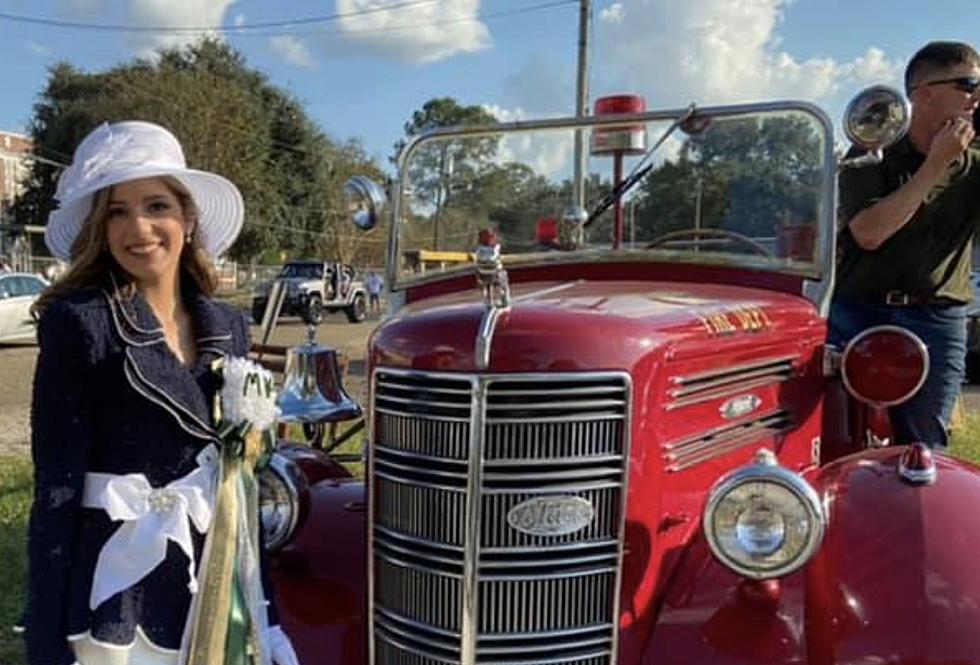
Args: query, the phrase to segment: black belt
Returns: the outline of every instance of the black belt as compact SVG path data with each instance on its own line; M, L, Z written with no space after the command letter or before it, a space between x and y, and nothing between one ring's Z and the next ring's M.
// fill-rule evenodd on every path
M886 293L881 297L885 305L894 306L951 306L964 305L965 303L948 297L931 295L923 296L895 290Z

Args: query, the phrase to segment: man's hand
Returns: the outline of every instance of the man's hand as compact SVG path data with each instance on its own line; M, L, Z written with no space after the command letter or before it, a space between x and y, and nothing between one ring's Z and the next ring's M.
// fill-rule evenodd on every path
M945 125L935 134L931 142L927 159L934 166L944 170L960 156L967 148L975 135L975 131L968 119L961 117L957 117L947 121Z

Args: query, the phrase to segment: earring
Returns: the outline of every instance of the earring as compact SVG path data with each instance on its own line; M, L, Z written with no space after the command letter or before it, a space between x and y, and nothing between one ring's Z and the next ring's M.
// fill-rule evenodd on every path
M188 245L192 245L193 243L193 234L189 233L185 235L185 244Z

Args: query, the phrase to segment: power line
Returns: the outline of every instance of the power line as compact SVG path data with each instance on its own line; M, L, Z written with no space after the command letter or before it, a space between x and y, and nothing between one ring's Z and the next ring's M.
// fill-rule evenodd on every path
M532 5L493 12L486 12L464 17L448 18L433 21L409 23L379 28L370 28L364 29L350 28L339 30L318 30L292 31L288 33L294 36L316 36L345 35L352 36L382 34L398 32L428 27L433 27L488 20L540 11L573 4L578 4L579 0L553 0ZM265 37L286 34L279 32L250 32L235 36L244 37Z
M235 32L246 32L251 30L289 27L336 21L345 18L391 11L417 5L432 3L435 0L408 0L406 1L381 7L369 8L355 11L277 21L262 22L235 26L134 26L119 24L105 24L68 21L0 12L0 19L16 22L34 24L60 28L83 29L116 32L170 33Z

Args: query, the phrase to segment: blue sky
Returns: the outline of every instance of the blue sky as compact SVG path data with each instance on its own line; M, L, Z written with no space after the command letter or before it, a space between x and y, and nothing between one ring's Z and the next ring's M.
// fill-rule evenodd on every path
M545 117L573 113L578 4L576 0L294 0L279 2L253 0L0 0L0 14L85 24L166 27L242 26L330 16L334 19L245 32L225 31L222 36L245 56L247 64L265 73L271 82L293 94L327 133L338 139L359 138L371 154L384 163L412 111L434 96L452 96L462 103L487 105L500 119ZM626 92L645 95L648 107L677 107L693 100L703 104L787 98L807 99L821 105L838 125L842 107L853 93L868 83L899 83L905 61L921 44L933 39L959 39L980 45L980 15L975 0L861 2L834 0L594 0L589 69L590 97ZM164 45L176 45L195 36L174 31L129 33L43 25L0 17L0 129L24 133L49 65L63 59L86 71L99 71Z

